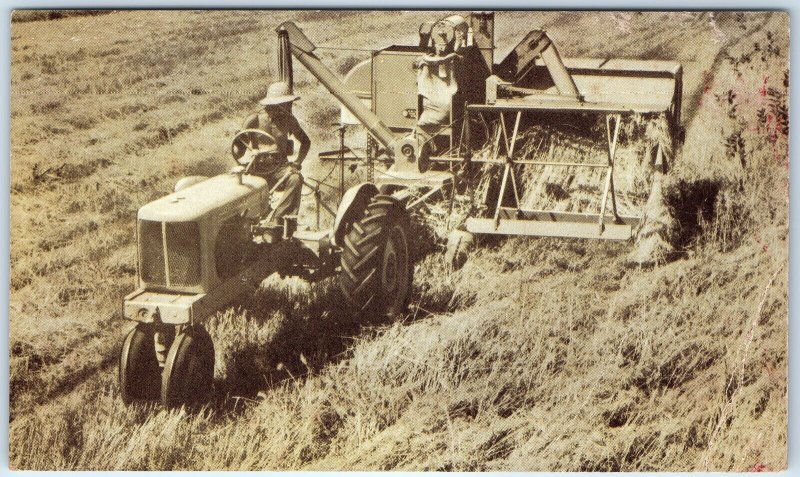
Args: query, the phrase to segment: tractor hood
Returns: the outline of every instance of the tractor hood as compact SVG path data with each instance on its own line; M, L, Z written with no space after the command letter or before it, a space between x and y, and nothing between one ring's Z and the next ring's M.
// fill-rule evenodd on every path
M266 188L267 184L265 180L259 177L250 175L241 175L241 184L237 174L224 174L213 177L182 190L173 193L149 203L139 209L137 219L164 222L173 222L194 221L223 207L227 209L232 203L240 201L253 194L257 194Z

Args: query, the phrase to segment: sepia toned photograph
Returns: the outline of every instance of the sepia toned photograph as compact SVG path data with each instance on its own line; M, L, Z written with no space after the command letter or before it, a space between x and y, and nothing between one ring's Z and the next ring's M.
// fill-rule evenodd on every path
M11 15L9 394L9 468L16 470L634 471L777 472L788 467L789 12L781 11L39 10L20 9Z

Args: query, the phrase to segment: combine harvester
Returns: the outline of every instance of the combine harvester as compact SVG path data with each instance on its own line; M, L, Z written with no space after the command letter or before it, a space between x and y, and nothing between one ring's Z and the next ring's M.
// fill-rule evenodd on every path
M389 183L400 174L411 188L430 181L426 170L441 170L443 165L483 164L481 176L498 167L497 183L483 188L482 203L466 221L466 230L476 234L524 235L629 240L641 226L642 215L623 215L618 211L615 169L623 120L631 121L626 140L638 152L638 172L625 163L626 175L650 176L653 171L664 171L680 122L682 83L682 65L672 62L601 58L561 58L552 40L542 30L533 30L499 63L494 63L494 13L473 13L468 19L458 15L422 25L418 46L393 46L374 52L371 59L356 66L346 77L345 87L369 107L373 115L354 114L351 96L339 92L341 85L320 80L343 103L344 120L353 115L369 130L375 140L391 152L397 137L403 137L406 153L394 154L391 171L378 179ZM524 209L525 204L537 201L523 198L538 178L557 175L574 178L578 169L595 170L586 176L599 177L597 210L576 212ZM307 67L314 47L292 23L286 23L280 29L299 41L292 42L292 53ZM566 138L566 142L535 148L541 138L528 134L533 130ZM376 119L390 128L394 136L376 133ZM630 192L646 199L651 191L638 189ZM580 147L588 140L595 140L595 145ZM520 181L522 170L528 181Z
M413 267L409 232L410 212L435 201L451 212L456 201L468 203L458 239L474 234L487 234L631 240L642 227L643 215L620 212L617 181L623 171L628 209L646 200L674 147L674 136L680 125L681 67L678 63L642 60L562 58L545 31L533 30L501 61L495 64L494 13L474 13L425 23L419 29L419 44L379 49L340 80L315 55L316 47L293 22L278 26L280 80L293 84L293 59L301 63L343 106L339 149L321 154L320 159L339 161L342 198L337 208L327 206L316 190L318 227L320 206L334 217L332 229L297 231L297 217L286 217L282 237L266 235L260 224L269 212L270 189L264 179L250 174L246 151L275 141L261 130L241 130L233 139L234 170L212 178L186 178L177 183L175 192L142 207L138 213L138 289L124 299L124 318L139 322L124 341L120 356L119 376L123 401L158 398L167 408L207 397L213 382L214 355L212 339L201 325L204 319L274 272L313 281L335 276L354 312L399 314L405 311L411 290ZM373 179L344 191L344 169L347 161L365 163ZM363 124L369 138L363 155L344 144L344 124ZM627 146L624 168L618 164L621 143ZM552 211L529 206L543 203L552 205ZM389 164L385 170L374 170L376 164Z

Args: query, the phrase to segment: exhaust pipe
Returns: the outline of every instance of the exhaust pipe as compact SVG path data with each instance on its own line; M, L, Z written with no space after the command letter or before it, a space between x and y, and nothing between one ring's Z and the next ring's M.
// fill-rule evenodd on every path
M293 87L293 73L291 49L288 32L281 28L278 32L278 47L277 51L278 57L278 72L279 80L288 84L290 94L294 94Z

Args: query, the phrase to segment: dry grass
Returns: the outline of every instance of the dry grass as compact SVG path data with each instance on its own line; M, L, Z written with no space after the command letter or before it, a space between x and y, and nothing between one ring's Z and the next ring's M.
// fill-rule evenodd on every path
M302 333L310 325L301 304L298 317L270 308L254 315L223 312L208 324L217 344L219 390L234 390L243 399L219 398L206 412L167 412L145 407L124 408L117 401L112 375L105 377L55 405L41 407L35 417L12 423L12 457L23 467L61 467L54 458L75 453L61 465L76 468L198 468L289 469L296 468L504 470L638 470L702 468L710 454L710 469L742 468L762 462L779 468L786 454L772 443L785 440L785 404L785 347L785 301L786 274L779 260L755 250L742 249L729 256L681 261L653 270L629 269L620 258L618 245L539 241L534 246L515 239L468 262L460 274L434 284L447 290L419 290L421 305L439 314L391 324L363 333L349 344L345 360L309 355L283 341L299 335L315 343L304 350L325 353L342 346L314 339L337 340L323 333ZM275 378L254 387L268 390L257 397L245 388L258 376ZM422 266L441 278L443 266L434 256ZM104 411L100 414L84 405L92 395ZM736 418L716 430L722 412ZM282 298L308 297L302 289ZM449 294L452 314L440 299ZM432 276L422 273L420 282L427 284ZM613 297L610 302L597 298L597 294Z
M40 21L55 20L79 16L93 16L113 13L113 10L54 10L39 9L35 10L17 10L13 11L11 21L20 23Z
M212 12L122 12L98 17L73 17L45 23L14 23L12 62L11 410L10 459L12 467L31 469L299 469L580 470L723 470L782 469L786 466L787 242L785 87L787 16L780 14L717 14L712 25L707 14L634 14L603 42L578 32L594 30L612 14L552 12L498 15L501 48L509 48L533 23L548 29L565 54L672 57L685 65L686 139L663 190L678 222L679 259L649 268L628 265L626 245L549 239L486 241L460 272L449 272L441 255L433 253L418 264L413 307L408 317L397 322L357 321L337 308L331 285L272 280L258 293L213 317L207 324L217 346L216 394L205 409L167 412L148 405L122 406L113 365L125 327L115 315L121 296L133 286L132 218L137 206L166 192L178 175L224 171L228 138L268 82L272 26L292 13ZM413 43L417 25L434 13L350 13L330 21L324 13L304 12L302 22L322 45L346 35L351 46L375 46L376 38ZM299 72L301 119L330 102L306 74ZM317 129L314 146L326 150L333 136ZM760 57L767 44L783 50ZM140 25L133 37L121 25ZM256 61L241 51L260 51ZM122 66L147 64L147 71Z

